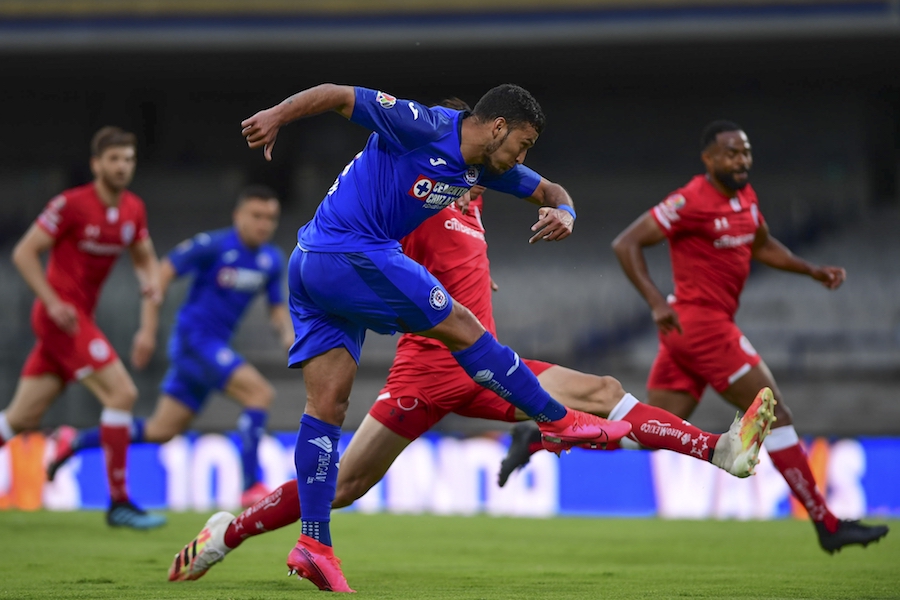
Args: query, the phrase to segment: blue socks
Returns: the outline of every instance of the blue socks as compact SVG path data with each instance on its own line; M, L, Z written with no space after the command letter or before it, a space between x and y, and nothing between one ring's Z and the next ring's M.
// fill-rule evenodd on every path
M339 455L337 450L341 432L340 427L322 421L305 413L301 420L295 451L295 462L300 503L302 507L301 533L329 546L332 544L329 528L332 502L336 493Z
M240 449L243 473L244 490L248 489L259 481L259 466L258 449L260 441L264 434L267 420L267 411L262 409L246 408L238 419L237 426L241 441Z
M73 451L76 452L91 448L101 448L100 433L100 427L95 427L79 431L72 445ZM132 422L130 443L135 444L144 442L144 435L145 419L139 418L134 418Z
M564 417L567 412L566 408L547 394L540 386L536 377L526 365L521 363L518 355L509 348L498 343L489 332L485 332L471 347L452 353L458 362L475 382L492 391L524 412L531 418L539 422L555 421Z

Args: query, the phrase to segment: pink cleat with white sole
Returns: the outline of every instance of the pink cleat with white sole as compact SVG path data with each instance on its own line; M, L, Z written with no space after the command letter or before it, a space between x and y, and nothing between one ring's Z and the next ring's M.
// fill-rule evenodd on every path
M356 593L349 586L342 572L340 559L334 556L333 548L302 534L296 545L289 554L287 560L290 575L296 575L302 579L307 579L323 591Z

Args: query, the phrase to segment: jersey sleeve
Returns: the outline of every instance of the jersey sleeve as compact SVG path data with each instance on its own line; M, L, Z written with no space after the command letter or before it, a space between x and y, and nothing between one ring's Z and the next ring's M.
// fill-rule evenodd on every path
M284 304L282 285L284 269L284 257L280 250L274 249L272 252L272 267L266 287L267 299L270 306L272 306Z
M687 229L687 223L684 217L686 212L689 211L688 202L684 195L679 192L670 195L664 200L654 207L650 212L652 216L663 231L666 236L670 238L682 231Z
M74 226L77 219L76 211L72 207L65 196L61 194L48 201L48 203L36 220L36 225L55 239L57 239L63 235Z
M519 164L498 176L486 171L482 176L479 183L490 189L510 194L522 198L530 197L534 193L541 181L541 176L531 169L523 165Z
M167 256L179 277L189 272L195 272L212 266L217 256L217 249L213 239L208 233L200 233L192 238L184 241L174 248Z
M427 107L414 101L402 100L383 92L356 86L354 110L350 120L375 132L394 149L404 152L412 150L439 139L454 124L445 114Z

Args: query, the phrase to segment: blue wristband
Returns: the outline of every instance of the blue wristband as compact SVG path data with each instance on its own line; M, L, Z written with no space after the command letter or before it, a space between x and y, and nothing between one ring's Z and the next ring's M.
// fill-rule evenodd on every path
M573 220L577 218L573 207L572 206L563 204L556 207L557 209L562 210L568 213L572 216Z

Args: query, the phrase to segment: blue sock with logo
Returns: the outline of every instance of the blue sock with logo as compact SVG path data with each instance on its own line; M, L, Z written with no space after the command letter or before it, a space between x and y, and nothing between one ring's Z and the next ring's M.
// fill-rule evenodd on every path
M297 472L297 481L300 504L302 508L301 533L329 546L332 545L329 527L332 503L335 496L338 472L338 444L341 432L341 428L313 417L305 413L301 420L295 450L295 464Z
M72 449L76 453L86 449L101 447L100 434L100 427L94 427L88 429L80 430L72 443ZM145 419L136 418L132 421L131 434L131 443L144 443L144 437Z
M237 426L241 441L241 456L244 485L243 489L247 490L259 481L259 465L258 450L260 441L264 434L267 420L267 410L252 408L246 408L238 419Z
M508 347L500 344L489 332L485 332L471 347L452 353L456 360L476 383L491 390L524 412L535 421L542 422L556 421L566 415L567 409L548 394L540 386L537 378L527 366L520 362L519 356Z

